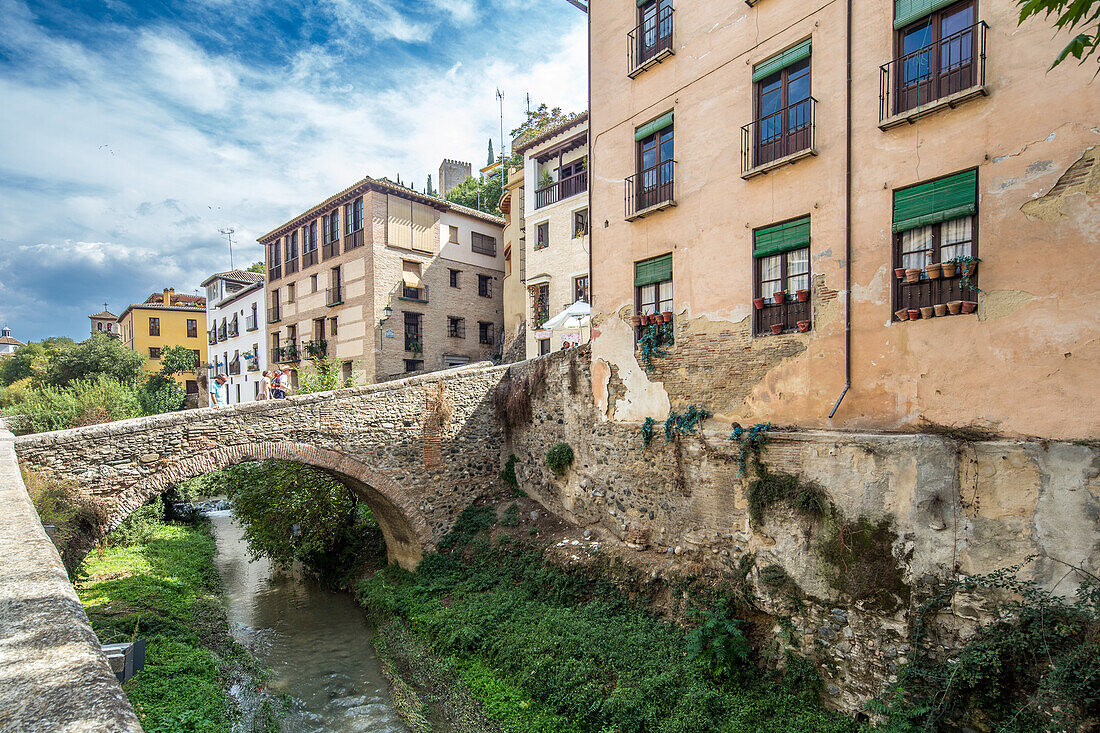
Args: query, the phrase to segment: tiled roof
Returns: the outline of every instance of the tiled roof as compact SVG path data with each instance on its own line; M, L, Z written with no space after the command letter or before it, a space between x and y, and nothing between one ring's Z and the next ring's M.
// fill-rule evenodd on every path
M567 130L582 123L587 123L589 116L588 112L586 111L574 115L565 122L538 135L530 138L518 138L513 141L513 153L522 153L537 145L547 141Z
M262 273L258 273L246 270L235 269L230 271L215 273L202 282L200 286L204 287L214 280L219 278L241 283L261 283L265 281L265 277Z
M10 337L4 336L0 336L0 345L13 345L20 346L24 345L23 343Z
M99 319L115 319L118 317L106 310L97 313L90 316L88 318Z
M127 307L117 319L121 322L130 311L135 310L179 311L183 311L195 313L203 313L205 310L205 302L197 304L187 305L164 306L163 304L150 303L134 304Z
M205 296L188 295L177 293L169 293L170 301L174 301L178 303L190 303L205 306ZM147 304L163 303L164 292L152 294L144 303Z

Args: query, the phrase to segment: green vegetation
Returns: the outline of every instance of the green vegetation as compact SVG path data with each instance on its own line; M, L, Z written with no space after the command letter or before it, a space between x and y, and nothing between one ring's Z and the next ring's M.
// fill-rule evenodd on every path
M147 641L145 668L123 686L146 731L153 733L228 733L240 714L228 690L234 683L254 684L264 676L248 652L231 638L220 598L220 583L212 561L216 546L206 523L194 526L164 524L147 512L135 522L143 526L139 542L118 539L87 557L76 589L98 636L105 644L142 638ZM278 730L277 707L269 698L249 729L271 733Z
M678 440L685 435L694 434L701 422L711 416L710 412L691 404L683 415L671 410L664 424L664 431L666 440L671 443Z
M646 417L640 431L643 444L643 448L647 448L650 444L653 438L653 431L655 424L654 418L650 417Z
M799 476L769 471L762 464L757 467L757 476L749 484L746 494L750 518L754 525L764 526L766 510L773 505L782 504L788 506L806 517L819 518L834 513L833 505L823 490L815 484L802 480Z
M340 365L324 356L316 356L313 360L313 366L311 370L300 370L298 393L302 394L328 391L355 386L357 375L354 373L345 378L342 374Z
M518 490L518 478L515 470L515 466L518 461L516 456L512 453L509 457L499 475L503 483L510 487L514 490Z
M768 440L768 431L772 429L772 423L757 423L746 430L737 423L733 423L733 431L728 440L736 443L739 449L738 462L741 477L746 476L748 460L751 455L754 467L759 471L763 468L760 458L762 450Z
M763 672L744 644L743 622L724 610L700 614L696 632L657 620L633 604L603 574L570 574L545 564L539 548L506 535L491 539L496 511L491 507L469 507L440 546L440 553L426 556L415 575L391 566L360 582L359 599L377 618L405 618L414 634L447 662L482 705L484 712L508 732L529 733L548 731L606 733L681 733L688 731L775 733L853 731L850 720L824 711L805 693L806 669L796 665L797 676Z
M36 473L24 471L22 475L25 486L43 525L50 528L50 533L69 574L73 578L86 549L101 538L102 528L107 520L107 512L103 504L81 490L75 482L58 482Z
M552 446L546 453L546 462L548 467L558 476L564 475L568 468L574 462L574 452L572 448L568 443L560 442Z
M1020 25L1029 17L1042 13L1046 19L1053 15L1057 17L1054 24L1057 29L1071 32L1079 27L1090 29L1074 36L1055 58L1050 68L1052 69L1071 56L1079 60L1082 64L1095 54L1100 43L1100 0L1015 0L1020 8Z
M665 323L657 324L651 323L645 327L638 338L638 346L640 353L640 364L647 373L654 367L654 359L667 357L668 353L663 347L670 347L674 345L673 323Z

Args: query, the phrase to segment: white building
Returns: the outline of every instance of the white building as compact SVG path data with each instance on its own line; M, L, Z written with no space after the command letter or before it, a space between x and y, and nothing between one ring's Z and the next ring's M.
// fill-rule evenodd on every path
M18 347L24 344L11 337L11 330L8 326L4 326L0 333L0 357L7 356L13 354Z
M211 379L218 374L225 374L228 378L227 386L229 405L254 401L259 395L262 372L268 368L264 322L265 304L265 279L262 274L243 270L234 270L215 274L202 283L206 290L206 317L208 340L208 375Z

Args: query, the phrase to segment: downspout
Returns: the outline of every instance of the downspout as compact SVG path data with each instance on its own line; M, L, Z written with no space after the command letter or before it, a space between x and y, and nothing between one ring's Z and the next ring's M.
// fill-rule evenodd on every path
M845 342L844 350L845 366L845 386L828 417L832 419L851 386L851 262L852 250L851 245L852 175L852 0L846 1L846 136L845 171Z
M594 152L595 140L593 136L592 93L592 53L591 34L592 19L591 2L586 10L588 43L587 98L589 136L587 169L588 173L588 188L587 195L589 219L588 277L590 308L594 299L593 259L595 222L592 201L592 192L595 181L594 168ZM592 341L592 324L590 315L589 326L589 341Z

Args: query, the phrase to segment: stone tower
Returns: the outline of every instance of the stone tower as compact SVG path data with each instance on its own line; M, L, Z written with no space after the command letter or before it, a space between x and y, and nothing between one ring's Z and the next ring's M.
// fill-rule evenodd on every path
M472 176L472 165L468 162L463 162L449 159L445 159L440 165L438 175L438 196L443 197L448 192Z

